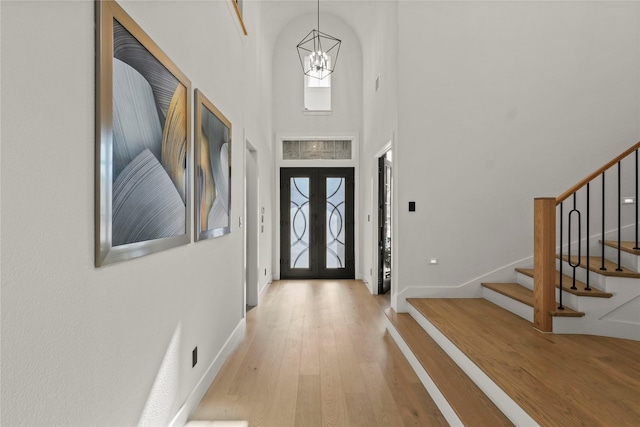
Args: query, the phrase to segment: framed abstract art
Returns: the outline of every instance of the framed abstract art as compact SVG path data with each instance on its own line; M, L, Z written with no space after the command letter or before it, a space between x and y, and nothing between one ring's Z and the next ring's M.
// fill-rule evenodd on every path
M95 263L96 267L153 253L190 242L190 145L191 83L168 57L115 1L96 1L96 135L95 224L96 234Z
M230 233L231 184L231 135L232 127L230 121L196 88L195 95L195 141L194 145L195 169L195 240L209 239Z

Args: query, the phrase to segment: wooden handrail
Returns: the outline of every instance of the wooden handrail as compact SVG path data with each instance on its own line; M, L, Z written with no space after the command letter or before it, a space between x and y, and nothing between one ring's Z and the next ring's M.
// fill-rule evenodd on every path
M556 198L556 204L557 206L588 183L597 177L605 171L630 154L636 150L640 148L640 141L627 150L609 162L593 173L588 176L566 191Z

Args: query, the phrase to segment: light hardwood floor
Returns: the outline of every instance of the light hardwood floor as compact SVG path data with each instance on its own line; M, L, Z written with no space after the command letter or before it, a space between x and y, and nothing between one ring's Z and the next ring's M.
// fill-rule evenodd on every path
M384 311L389 305L388 296L371 296L362 282L349 280L331 281L312 280L308 281L277 281L271 285L262 304L247 313L247 334L244 341L226 362L192 416L191 420L247 420L251 426L283 427L288 426L447 426L445 420L385 328Z

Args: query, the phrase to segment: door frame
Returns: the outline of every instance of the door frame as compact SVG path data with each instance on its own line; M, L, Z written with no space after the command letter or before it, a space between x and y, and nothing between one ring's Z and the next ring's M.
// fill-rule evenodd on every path
M379 252L378 243L378 211L379 201L378 188L379 184L378 165L378 159L389 151L394 149L393 139L391 139L378 150L373 157L372 161L373 163L371 173L373 186L371 192L372 196L371 205L372 212L377 212L372 216L370 232L372 237L372 269L370 277L372 294L377 295L378 291ZM395 167L392 167L392 193L391 218L392 236L395 236L391 243L391 262L392 266L391 273L391 287L390 292L393 297L396 289L395 280L396 275L394 259L395 259L395 251L397 246L394 241L397 236L395 226L395 199L394 195L395 191L395 176L396 174Z
M350 167L354 169L354 244L355 266L355 279L362 279L360 268L360 246L361 226L362 222L360 216L360 191L359 158L360 149L358 132L345 132L343 133L325 133L321 135L307 135L296 133L276 133L274 148L275 172L274 193L276 205L274 223L274 234L272 252L275 255L273 259L273 275L275 280L280 280L280 260L281 256L280 249L280 226L281 222L280 203L280 168L287 168L324 167L333 168ZM325 140L350 140L352 145L352 160L284 160L282 154L283 140L298 140L302 141Z
M386 247L385 238L386 230L391 236L391 229L392 200L393 193L392 188L389 188L389 203L387 207L387 186L392 187L392 176L387 175L387 170L393 171L392 161L387 158L387 155L393 151L389 150L383 155L378 158L378 205L377 209L378 241L378 263L377 278L376 282L378 290L378 294L388 292L391 288L384 292L385 284L385 269L382 265L384 256L384 248ZM389 275L388 279L390 285L391 279ZM391 273L391 266L389 266L389 273ZM381 198L384 199L381 204ZM386 221L388 216L389 222ZM392 245L390 240L389 245ZM389 181L387 183L387 176ZM389 250L391 253L391 246Z
M288 280L301 279L355 279L355 249L354 232L355 228L354 205L355 169L350 167L345 168L281 168L281 189L280 212L289 211L289 213L281 216L280 238L281 248L280 273L282 278L286 270ZM310 216L316 216L316 222L309 218L305 220L306 226L310 228L309 235L309 269L295 269L287 268L286 264L291 262L290 240L291 236L291 224L293 220L290 216L291 196L282 192L282 188L287 188L291 191L291 179L296 177L309 178L309 210ZM327 225L326 206L327 200L326 187L326 179L332 177L344 178L345 216L342 221L345 228L344 240L345 248L345 266L341 268L326 268L327 258ZM282 182L284 177L290 182Z
M260 205L259 178L259 160L258 151L247 138L245 144L244 170L245 170L244 188L245 200L245 225L244 229L245 239L245 268L244 272L245 278L245 305L254 306L258 305L259 301L259 284L260 280L259 269L260 260L259 259L260 236L259 227L259 214L258 210Z

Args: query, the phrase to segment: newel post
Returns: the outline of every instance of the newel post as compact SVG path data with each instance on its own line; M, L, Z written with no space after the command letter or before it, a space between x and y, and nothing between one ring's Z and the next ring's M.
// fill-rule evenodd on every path
M534 327L543 332L552 332L552 318L551 313L555 308L555 280L556 270L555 266L556 226L556 198L535 198L534 203Z

